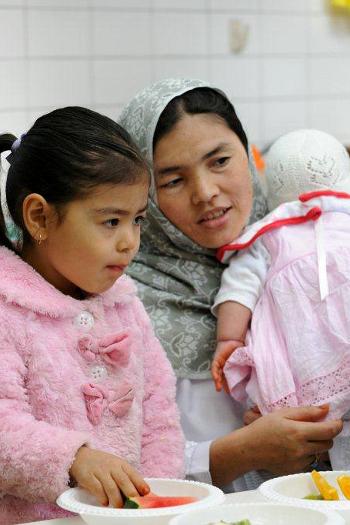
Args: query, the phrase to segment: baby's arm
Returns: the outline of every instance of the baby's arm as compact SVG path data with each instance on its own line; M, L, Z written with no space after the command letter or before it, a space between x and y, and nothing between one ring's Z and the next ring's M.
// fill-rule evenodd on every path
M180 422L179 413L176 402L176 381L174 373L165 353L158 340L154 335L150 320L141 302L137 300L139 304L136 305L139 323L144 334L144 371L145 381L143 407L143 432L141 448L141 458L142 472L143 476L180 478L184 478L184 464L185 444Z
M211 370L215 385L217 391L221 391L222 387L228 392L227 384L223 372L224 365L234 350L244 345L246 335L251 317L251 310L245 306L237 302L231 301L227 301L218 305L217 312L217 345L212 364Z
M213 308L213 313L218 316L217 329L217 346L212 365L212 373L217 391L221 390L222 386L227 387L223 374L224 364L235 349L245 344L245 339L252 313L263 288L270 261L269 255L262 241L258 239L250 248L230 257L228 268L223 272L220 289L216 297Z

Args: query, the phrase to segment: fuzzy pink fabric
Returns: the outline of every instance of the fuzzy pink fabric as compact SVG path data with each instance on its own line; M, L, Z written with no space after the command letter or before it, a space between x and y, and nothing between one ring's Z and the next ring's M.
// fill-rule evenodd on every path
M64 295L49 284L19 257L1 246L0 253L0 525L9 525L69 515L55 505L56 498L68 488L70 467L77 451L84 444L121 456L147 476L184 477L184 441L175 400L175 377L163 350L153 333L148 316L136 295L136 289L131 279L123 275L105 294L80 301Z

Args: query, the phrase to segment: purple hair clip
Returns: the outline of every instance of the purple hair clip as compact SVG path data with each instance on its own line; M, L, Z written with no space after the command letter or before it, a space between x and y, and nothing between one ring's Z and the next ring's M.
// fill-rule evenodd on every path
M23 133L23 134L13 142L11 149L12 152L15 152L19 147L23 138L26 134L27 133Z

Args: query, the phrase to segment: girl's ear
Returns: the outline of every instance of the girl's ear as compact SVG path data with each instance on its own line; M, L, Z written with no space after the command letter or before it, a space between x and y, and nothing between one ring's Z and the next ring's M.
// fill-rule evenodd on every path
M29 195L24 199L22 211L24 222L27 230L33 239L39 242L46 240L48 237L49 226L52 221L53 213L52 206L49 205L44 197L39 194L34 193Z

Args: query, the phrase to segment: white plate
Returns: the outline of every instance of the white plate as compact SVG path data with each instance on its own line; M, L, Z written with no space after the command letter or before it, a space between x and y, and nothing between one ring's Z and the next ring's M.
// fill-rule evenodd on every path
M216 487L202 483L183 480L148 478L147 480L153 492L161 496L190 496L197 497L200 501L184 505L154 509L122 509L106 508L98 505L94 497L89 494L85 491L78 488L70 489L64 492L57 500L58 505L68 511L79 514L84 521L90 525L161 525L169 523L170 518L181 513L191 510L207 508L208 506L220 504L224 501L225 497L222 491Z
M305 507L311 508L335 510L343 510L350 511L350 501L344 497L336 480L337 477L343 474L349 475L349 471L322 471L321 474L337 489L340 499L336 501L308 500L303 499L306 495L313 494L318 494L319 492L315 486L310 473L297 474L275 478L267 481L261 484L258 490L264 497L275 502L284 503L295 505L301 505Z
M209 509L190 512L174 518L170 521L169 525L207 525L213 522L224 520L229 522L238 520L249 519L252 525L300 525L304 524L311 525L344 525L344 519L337 513L299 507L292 507L288 505L269 503L252 503L250 504L222 505L213 507Z

